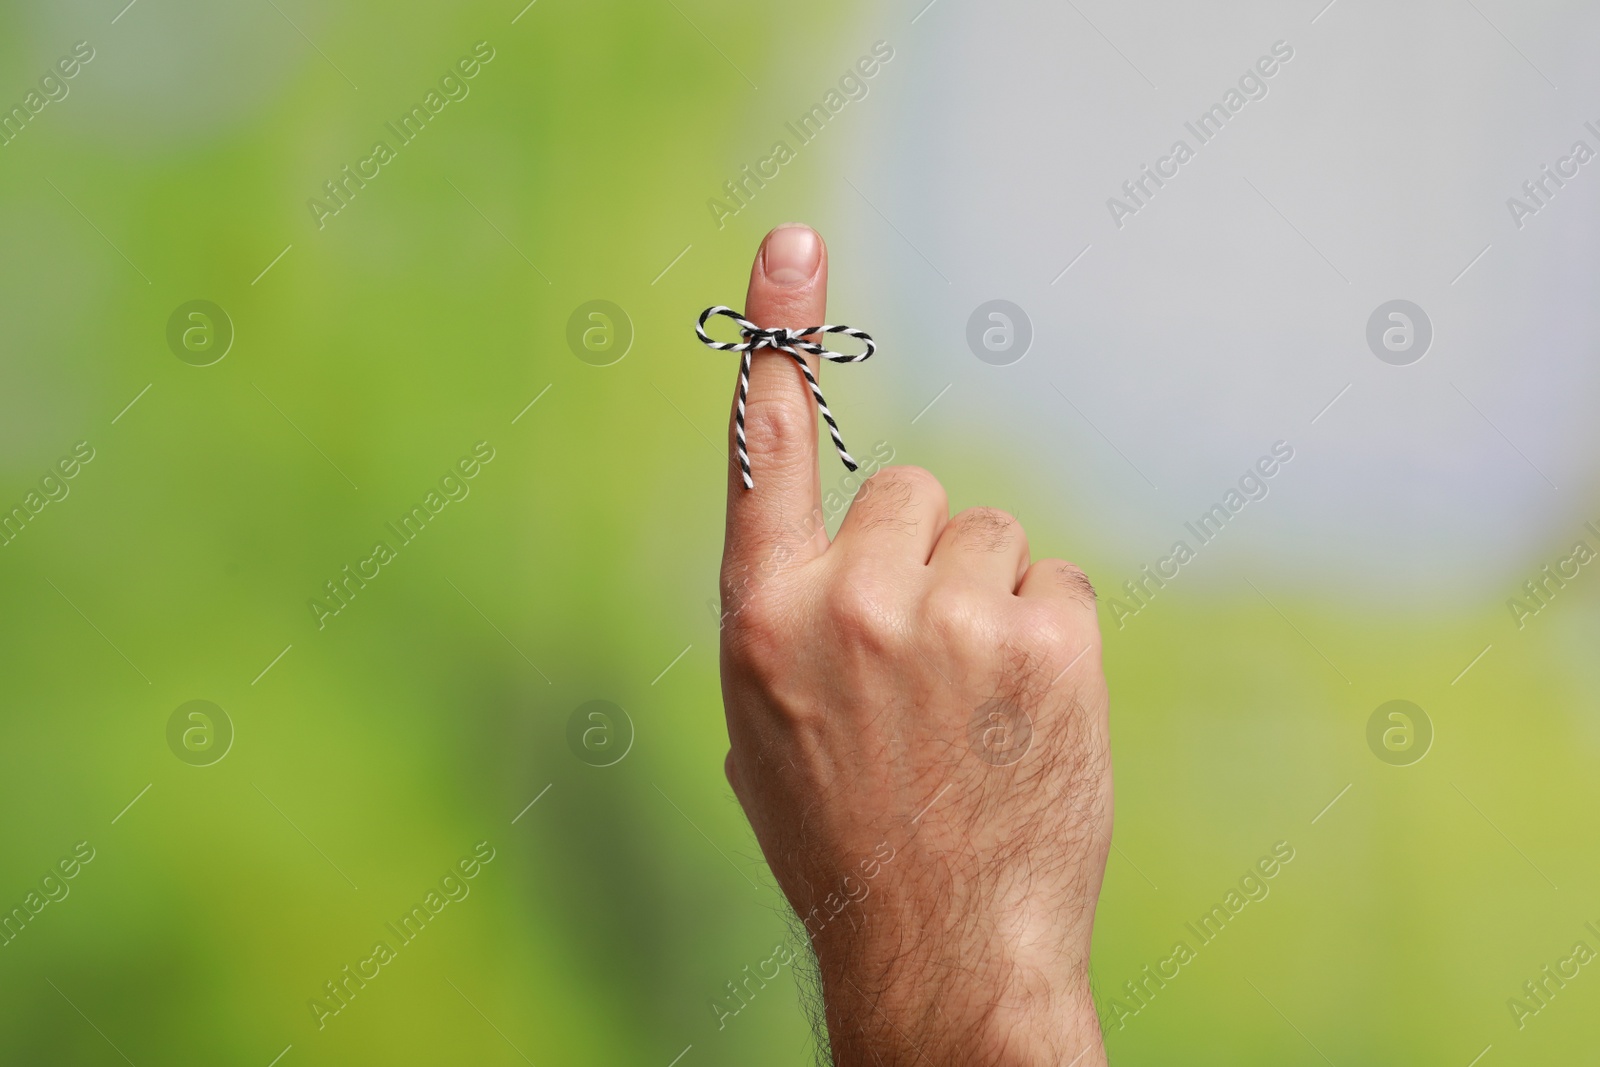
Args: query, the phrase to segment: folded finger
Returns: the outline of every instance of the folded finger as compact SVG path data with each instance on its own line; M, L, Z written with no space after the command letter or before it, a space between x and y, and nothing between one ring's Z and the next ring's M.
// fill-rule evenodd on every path
M966 510L952 518L940 533L928 563L942 579L970 582L1014 592L1027 569L1029 552L1026 535L1020 523L1008 513L997 509L980 507Z

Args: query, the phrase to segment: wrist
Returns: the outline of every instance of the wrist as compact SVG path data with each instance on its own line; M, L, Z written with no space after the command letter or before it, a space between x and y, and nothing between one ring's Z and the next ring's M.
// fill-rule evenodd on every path
M1076 964L1048 967L1011 951L967 944L944 951L899 938L892 952L860 942L842 951L839 946L819 947L819 973L835 1067L923 1064L986 1067L1103 1067L1105 1060L1098 1018L1084 968Z

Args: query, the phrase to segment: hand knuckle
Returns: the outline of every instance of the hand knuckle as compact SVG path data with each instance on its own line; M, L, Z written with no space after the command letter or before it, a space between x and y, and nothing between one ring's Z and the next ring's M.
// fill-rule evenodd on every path
M1019 609L1013 621L1014 630L1020 644L1026 647L1040 651L1050 650L1074 642L1079 628L1060 604L1044 601L1025 600L1018 605Z
M724 645L729 655L737 661L756 666L769 659L788 655L787 636L791 626L787 611L774 591L757 586L743 588L734 602L724 599L724 613L722 617Z
M835 638L846 646L876 654L887 651L894 639L895 627L883 597L874 591L864 575L845 572L829 591L826 601L826 611Z
M922 609L924 622L952 648L971 648L985 642L986 626L980 597L970 590L954 583L941 583L930 589L923 600Z

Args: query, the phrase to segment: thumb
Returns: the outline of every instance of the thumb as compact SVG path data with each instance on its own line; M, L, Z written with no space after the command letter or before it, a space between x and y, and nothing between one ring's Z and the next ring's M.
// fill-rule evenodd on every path
M724 560L725 572L763 565L782 547L785 558L803 563L825 551L828 543L821 516L817 415L812 394L799 366L790 355L767 347L753 352L745 412L745 439L754 487L747 489L735 455L729 465L727 525ZM825 323L827 252L820 235L806 225L788 224L770 231L754 259L744 316L763 328L797 328ZM730 424L730 454L737 448L738 396L736 392ZM813 374L817 373L819 358L805 355Z

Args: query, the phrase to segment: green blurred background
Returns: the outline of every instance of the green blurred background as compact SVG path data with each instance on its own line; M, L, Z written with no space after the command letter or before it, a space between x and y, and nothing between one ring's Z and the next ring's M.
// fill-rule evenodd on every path
M398 1063L803 1064L814 1048L788 971L721 1028L710 1002L790 936L781 901L724 778L715 608L726 412L735 363L696 344L689 327L703 305L741 302L749 258L766 228L792 217L816 222L834 247L832 320L910 337L909 311L866 300L870 271L860 205L833 177L868 127L808 150L721 229L705 203L880 38L907 56L880 74L883 95L939 8L710 2L412 5L120 2L10 5L0 16L0 103L19 102L78 40L95 55L0 153L1 505L23 504L57 462L86 440L94 455L1 551L5 736L0 744L0 905L30 913L0 953L0 1063ZM1595 825L1596 580L1586 571L1522 634L1502 602L1600 516L1592 477L1537 549L1445 606L1365 609L1346 600L1203 579L1178 583L1123 631L1106 622L1117 783L1117 837L1097 926L1094 977L1105 1008L1280 840L1296 850L1272 888L1108 1040L1113 1063L1470 1063L1588 1063L1600 1032L1600 978L1585 968L1519 1031L1505 1002L1600 923ZM879 439L945 478L955 507L996 502L1024 517L1036 553L1074 557L1094 576L1133 574L1203 501L1176 505L1138 550L995 435L1006 393L966 420L911 419L943 379L888 342L875 363L832 373L830 398L859 454ZM321 229L306 204L481 41L494 58ZM494 458L324 627L307 604L360 559L480 441ZM482 841L495 859L332 1018L309 1006ZM1426 708L1436 735L1426 760L1400 768L1376 759L1365 738L1372 710L1400 696ZM169 719L191 699L216 703L234 732L223 759L199 767L168 745ZM169 347L169 318L193 299L221 306L235 336L219 362ZM573 311L593 299L620 306L627 351L577 356L566 340ZM576 708L611 701L614 764L568 741ZM59 900L29 911L26 901L79 841L94 850ZM1126 474L1089 432L1049 446ZM1262 440L1203 479L1221 489L1279 433ZM961 361L963 304L942 346Z

